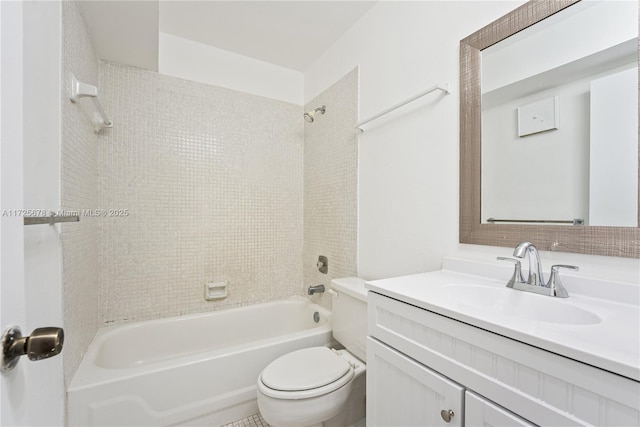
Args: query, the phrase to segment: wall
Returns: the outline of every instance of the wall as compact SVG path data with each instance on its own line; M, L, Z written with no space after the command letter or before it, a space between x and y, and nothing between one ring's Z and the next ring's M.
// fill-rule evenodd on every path
M328 288L332 279L357 275L357 179L358 133L355 127L357 119L358 73L357 67L305 105L305 112L324 105L327 112L323 115L317 114L313 123L305 123L304 136L304 247L303 251L304 291L311 285L323 284ZM319 255L328 256L328 271L326 275L319 272L316 265ZM317 294L310 299L330 308L332 299L329 294Z
M98 60L92 48L86 26L75 1L63 1L62 6L62 76L60 99L62 106L61 187L61 209L72 211L97 208L98 139L86 114L90 109L85 110L87 100L83 100L82 105L74 104L69 101L70 85L69 78L71 72L81 81L94 85L98 85ZM69 383L100 324L100 301L98 267L98 240L97 229L98 219L83 215L79 223L62 224L63 280L64 322L66 335L64 355L65 384Z
M453 94L437 100L435 95L405 108L392 117L372 126L359 140L359 185L358 272L362 278L379 278L439 269L444 254L491 260L498 255L509 256L513 249L463 245L458 243L459 90L459 40L524 3L524 1L466 2L431 1L427 2L379 2L320 58L305 74L305 98L310 100L353 67L359 64L360 78L360 118L366 118L437 83L450 83ZM542 253L545 267L556 261L581 265L581 273L637 281L640 262L636 260L554 253Z
M103 306L102 317L105 323L146 319L219 309L277 299L301 293L302 273L303 124L301 107L284 102L176 78L103 61L100 71L104 105L115 125L99 137L100 207L107 209L125 209L127 216L107 216L100 221L100 280ZM228 281L229 297L218 301L204 301L204 283L212 281Z
M204 44L165 33L160 33L159 46L158 71L163 74L227 88L301 105L303 104L303 74L297 71L286 68Z

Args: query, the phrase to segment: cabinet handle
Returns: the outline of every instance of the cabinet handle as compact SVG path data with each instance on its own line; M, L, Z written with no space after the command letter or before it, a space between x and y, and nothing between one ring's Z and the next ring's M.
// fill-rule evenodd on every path
M441 410L440 414L442 418L445 422L449 423L454 416L455 415L453 410Z

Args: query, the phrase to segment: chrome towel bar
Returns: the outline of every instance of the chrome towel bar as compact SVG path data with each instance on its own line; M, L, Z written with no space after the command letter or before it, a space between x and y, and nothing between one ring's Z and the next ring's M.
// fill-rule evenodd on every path
M27 217L24 217L24 225L36 225L45 224L52 225L56 223L71 222L79 222L81 218L77 215L61 216L54 215L49 216Z
M578 218L570 220L540 220L518 219L502 219L488 218L486 221L489 223L505 222L524 223L537 223L535 224L544 223L566 224L579 225L584 225L584 219Z
M443 87L437 84L432 87L409 98L361 122L356 125L356 128L361 132L365 131L360 127L375 120L399 108L420 98L437 90L442 91L446 95L450 94L450 91L448 89L448 84Z

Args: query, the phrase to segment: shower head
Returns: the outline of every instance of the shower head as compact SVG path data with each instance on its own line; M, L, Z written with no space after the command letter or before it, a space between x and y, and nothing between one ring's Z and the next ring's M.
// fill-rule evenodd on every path
M322 114L325 114L326 108L327 107L323 105L322 107L315 108L314 110L310 111L304 113L304 118L307 122L312 123L314 122L315 118L315 114L318 112Z

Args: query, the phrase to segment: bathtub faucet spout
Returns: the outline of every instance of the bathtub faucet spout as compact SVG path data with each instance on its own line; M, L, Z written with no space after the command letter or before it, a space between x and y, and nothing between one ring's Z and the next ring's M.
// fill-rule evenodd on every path
M312 295L316 293L321 293L325 292L325 286L321 284L320 285L310 286L309 285L308 291L308 295Z

